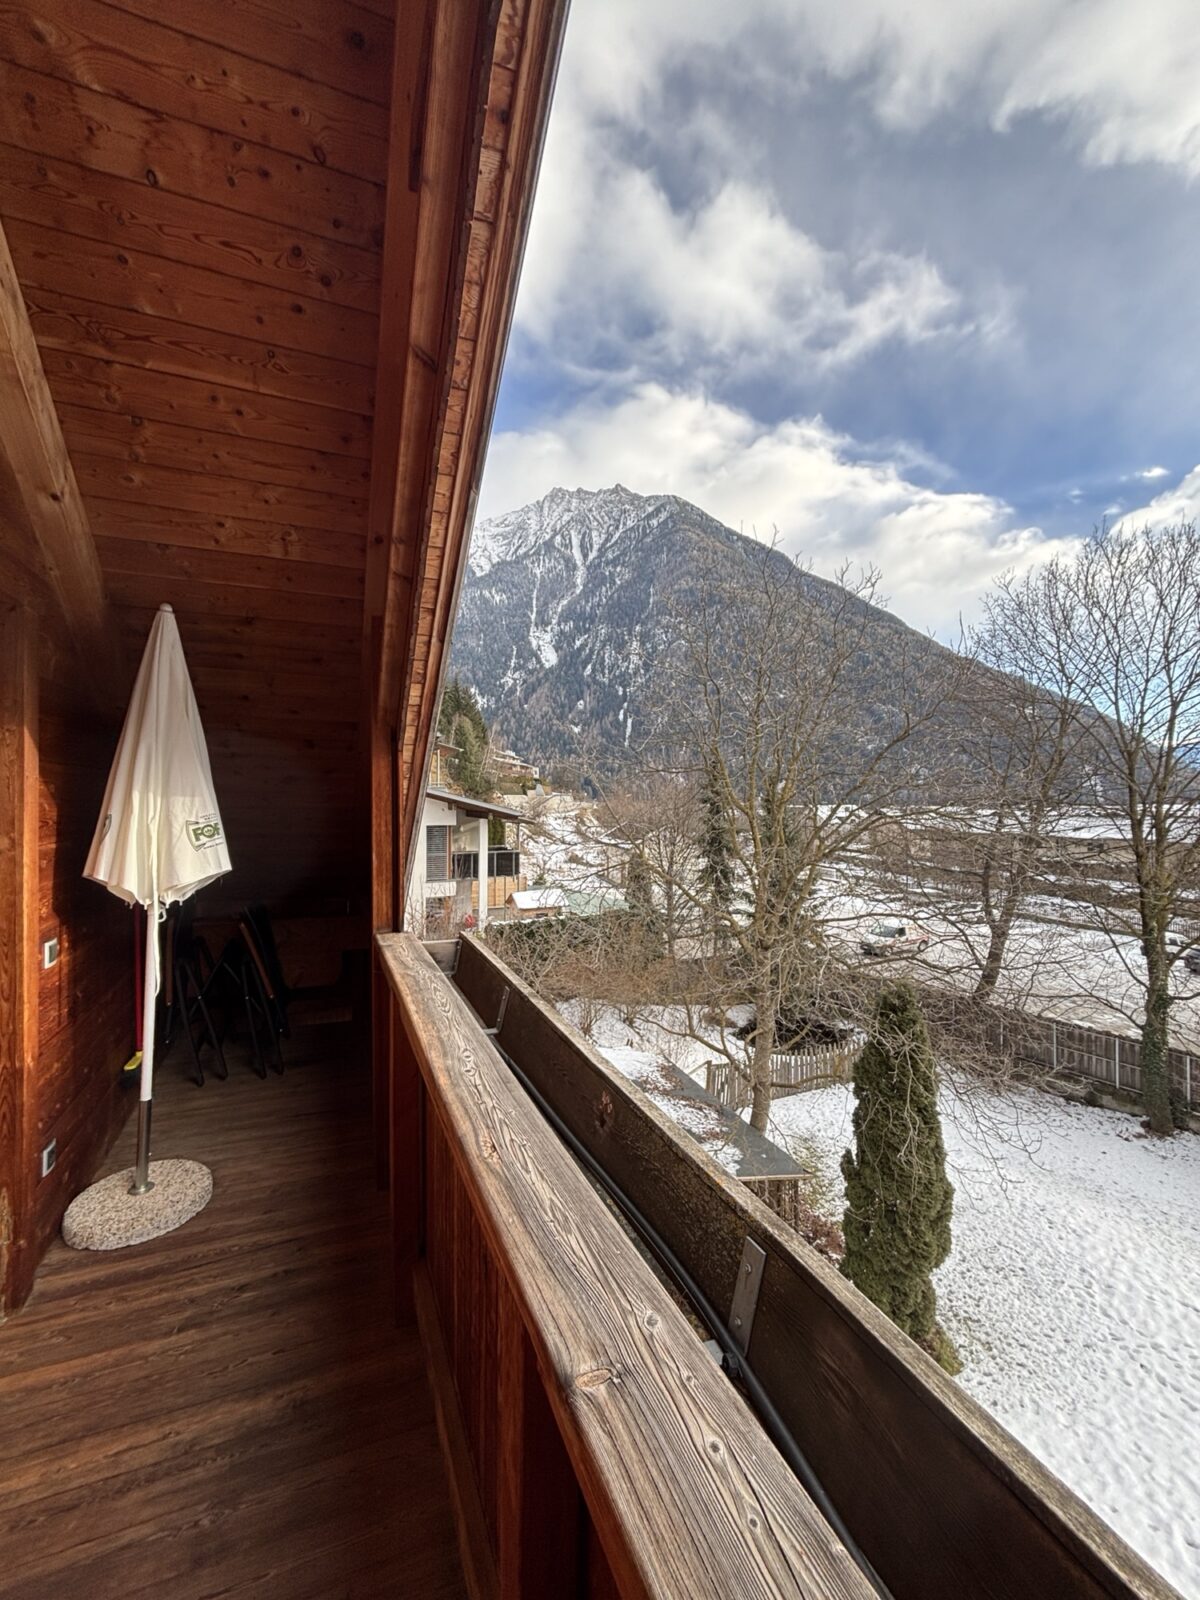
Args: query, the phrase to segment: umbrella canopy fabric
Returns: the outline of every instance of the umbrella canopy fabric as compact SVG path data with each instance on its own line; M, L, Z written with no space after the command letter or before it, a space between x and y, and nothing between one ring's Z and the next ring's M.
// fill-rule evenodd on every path
M102 808L84 873L131 904L147 908L137 1166L132 1194L143 1195L153 1187L149 1177L150 1110L153 1088L155 1014L159 979L158 921L171 903L183 900L230 870L230 861L213 785L206 744L174 614L169 605L161 606L152 625L109 778Z
M157 911L196 892L230 870L230 862L214 788L204 734L173 611L164 604L155 617L129 705L84 873L127 901Z

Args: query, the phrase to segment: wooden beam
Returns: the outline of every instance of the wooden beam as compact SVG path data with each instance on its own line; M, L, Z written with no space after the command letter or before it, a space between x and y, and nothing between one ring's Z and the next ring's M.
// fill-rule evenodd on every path
M38 786L36 617L27 607L0 608L0 1320L21 1304L29 1291L33 1265L26 1243L31 1218L33 1183L29 1099L38 1041L38 1001L36 947L38 931Z
M29 319L7 240L0 226L0 409L4 417L0 446L43 561L49 586L68 624L91 683L97 685L101 698L118 703L125 683L116 635L111 623L97 554Z
M401 835L406 842L415 830L431 735L509 330L565 17L562 0L507 0L496 27L483 97L485 124L471 163L472 190L459 250L451 341L440 357L448 377L423 465L419 504L415 498L405 522L407 540L393 542L384 621L380 706L383 719L399 725L402 786ZM399 479L402 491L407 467L402 455Z
M400 76L405 58L397 55L397 100L393 116L393 140L408 139L393 145L386 218L375 451L372 462L372 514L366 618L383 613L385 626L375 698L389 724L394 724L403 657L409 574L426 525L441 411L450 385L460 288L465 269L467 229L482 138L487 75L496 21L496 0L432 0L398 30L423 66L415 83Z
M401 415L409 353L409 323L416 258L426 102L431 60L433 19L437 0L418 0L401 8L397 21L392 78L389 178L387 182L375 405L372 438L367 566L365 639L373 642L371 619L382 615L394 518ZM377 668L377 656L367 667Z

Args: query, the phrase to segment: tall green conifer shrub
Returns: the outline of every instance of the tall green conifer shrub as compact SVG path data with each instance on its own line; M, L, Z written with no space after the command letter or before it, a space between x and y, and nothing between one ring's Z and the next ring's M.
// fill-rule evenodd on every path
M937 1102L937 1074L925 1022L911 985L899 982L883 991L877 1006L871 1036L855 1066L854 1150L843 1153L842 1168L846 1189L844 1274L903 1330L953 1373L961 1367L951 1342L938 1326L932 1272L950 1253L953 1188L946 1175L944 1146Z

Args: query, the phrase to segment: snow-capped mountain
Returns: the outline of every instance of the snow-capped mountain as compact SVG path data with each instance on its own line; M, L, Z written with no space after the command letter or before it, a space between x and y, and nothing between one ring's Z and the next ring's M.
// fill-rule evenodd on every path
M505 741L530 759L545 761L604 750L611 760L641 728L641 705L650 671L663 640L672 595L699 570L760 557L762 547L674 495L643 496L618 485L601 491L554 489L538 502L476 525L454 635L451 667L475 688L485 715ZM897 629L933 652L941 651L883 610L873 610L879 626L878 683L887 683L886 660ZM797 583L824 588L826 581L798 572ZM864 679L877 678L866 662Z

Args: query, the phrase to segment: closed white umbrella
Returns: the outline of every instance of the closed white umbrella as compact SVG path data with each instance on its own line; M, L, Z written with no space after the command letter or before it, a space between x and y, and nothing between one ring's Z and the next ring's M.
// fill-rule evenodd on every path
M203 730L172 607L163 604L155 617L126 715L84 875L99 882L126 901L146 908L147 922L137 1163L131 1193L144 1194L149 1188L149 1142L153 1076L156 997L159 987L159 922L170 904L183 900L230 870L230 862L214 788Z

